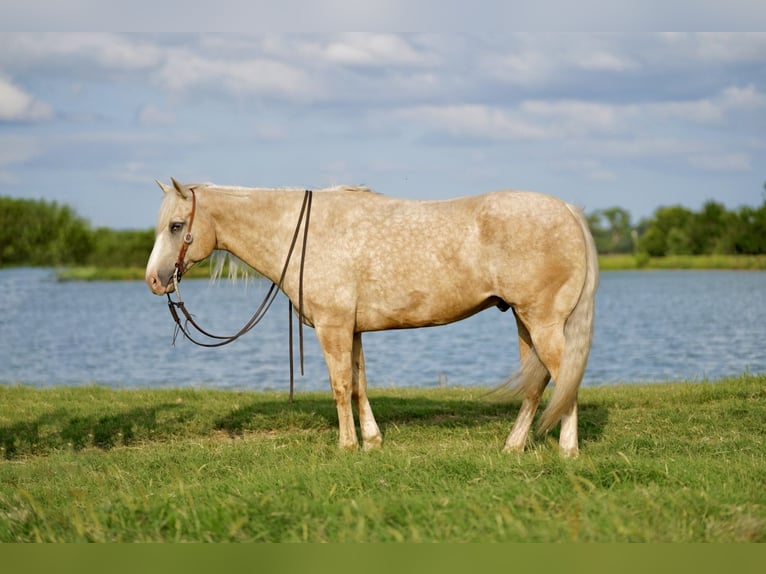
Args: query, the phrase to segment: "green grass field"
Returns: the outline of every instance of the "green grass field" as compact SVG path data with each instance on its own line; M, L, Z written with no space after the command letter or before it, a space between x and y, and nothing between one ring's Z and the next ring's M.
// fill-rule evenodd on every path
M99 387L36 389L23 386L0 386L0 541L664 541L766 541L766 376L747 376L709 383L634 385L581 389L580 458L562 461L552 437L536 439L523 455L500 452L519 404L488 402L476 389L376 390L370 397L386 441L379 452L341 452L337 450L337 420L330 393L299 393L291 406L285 395L197 390L115 390Z

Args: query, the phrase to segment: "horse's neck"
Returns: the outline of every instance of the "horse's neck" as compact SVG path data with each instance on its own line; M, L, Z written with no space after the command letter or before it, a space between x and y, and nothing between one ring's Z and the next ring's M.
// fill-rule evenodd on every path
M278 280L285 262L286 255L297 224L304 193L299 190L259 189L255 190L214 190L210 192L211 201L214 205L212 212L215 223L217 248L231 252L265 276L274 281Z

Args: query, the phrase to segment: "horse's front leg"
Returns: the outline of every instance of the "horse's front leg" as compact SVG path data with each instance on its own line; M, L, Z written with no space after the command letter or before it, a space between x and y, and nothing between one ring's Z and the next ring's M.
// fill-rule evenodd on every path
M322 348L329 375L332 390L337 410L339 422L339 447L343 449L358 449L358 439L356 434L352 406L353 376L353 363L352 359L353 343L353 332L349 329L334 327L328 327L317 325L316 330L317 337Z
M353 343L353 390L352 395L356 400L363 443L363 448L367 450L381 448L382 444L382 436L373 414L367 395L367 386L361 333L355 333Z

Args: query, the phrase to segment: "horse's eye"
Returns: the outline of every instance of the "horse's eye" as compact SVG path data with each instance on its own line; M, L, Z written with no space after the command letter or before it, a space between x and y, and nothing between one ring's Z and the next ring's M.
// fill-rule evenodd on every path
M184 224L183 222L172 222L170 225L170 229L171 233L176 233L180 232L183 228Z

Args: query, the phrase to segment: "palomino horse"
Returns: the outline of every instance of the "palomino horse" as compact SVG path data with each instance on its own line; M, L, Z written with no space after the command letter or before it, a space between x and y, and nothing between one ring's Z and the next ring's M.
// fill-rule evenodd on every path
M505 191L444 201L418 201L389 198L364 188L339 186L313 193L309 228L301 265L285 263L291 241L308 220L301 215L307 191L296 189L268 189L218 186L211 184L182 185L172 179L172 187L161 183L164 194L156 229L156 240L147 265L146 282L157 295L173 292L176 261L182 273L217 249L232 253L279 286L293 302L301 295L302 322L314 328L326 361L339 420L339 446L346 449L359 446L351 403L356 400L363 448L381 447L382 437L368 401L362 342L362 332L441 325L463 319L487 308L512 309L518 330L521 368L505 385L523 398L519 414L505 444L506 451L523 451L544 388L552 378L556 386L540 421L540 431L547 431L561 419L560 452L565 456L577 456L577 396L591 346L598 271L596 248L582 211L554 197L531 192Z

